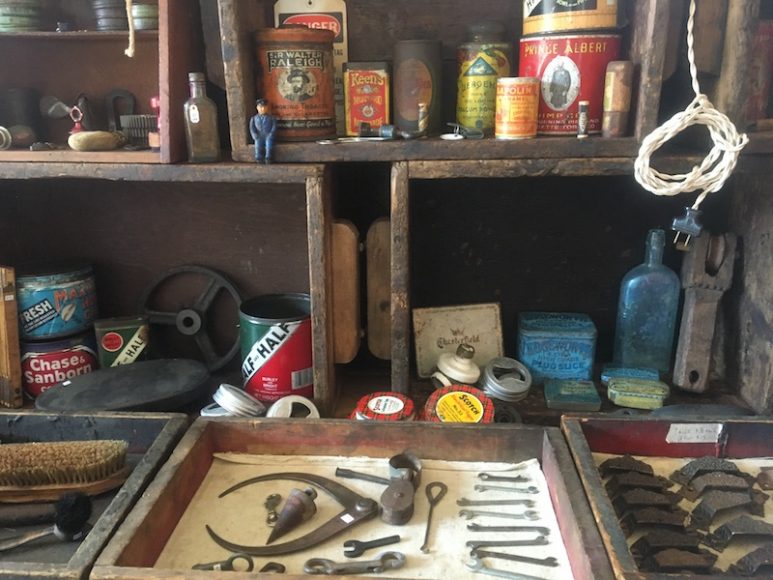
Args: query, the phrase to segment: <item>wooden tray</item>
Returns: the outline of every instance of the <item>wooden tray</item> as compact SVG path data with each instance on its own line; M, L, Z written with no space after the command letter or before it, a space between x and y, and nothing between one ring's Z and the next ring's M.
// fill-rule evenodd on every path
M187 417L180 414L97 413L87 414L61 413L46 413L31 411L1 411L0 416L0 441L9 442L122 439L129 442L127 463L132 467L131 474L121 487L93 499L94 514L89 521L95 525L81 543L43 541L3 553L0 564L0 578L61 578L86 579L97 556L168 456L183 433L187 424ZM17 529L24 532L44 526ZM9 530L3 529L3 536L10 536Z
M186 434L169 460L124 522L97 561L91 575L92 579L123 578L129 579L203 577L213 572L179 569L157 569L153 566L208 471L215 452L238 452L262 455L339 455L377 457L389 457L410 448L423 458L468 461L500 461L517 462L534 457L539 458L549 487L552 501L576 579L612 578L612 571L559 429L508 425L478 427L411 422L390 424L335 420L227 419L198 419ZM227 575L235 580L255 577L254 573L232 572ZM288 575L288 579L306 576Z
M616 578L622 580L697 578L740 578L742 576L669 574L640 571L628 547L627 540L603 483L593 453L626 454L657 457L678 458L712 456L731 460L760 457L773 457L773 420L757 419L697 420L585 417L567 415L562 418L562 428L600 531ZM718 425L722 425L721 436L711 437ZM702 439L700 443L683 441L686 439ZM675 436L677 429L681 436Z

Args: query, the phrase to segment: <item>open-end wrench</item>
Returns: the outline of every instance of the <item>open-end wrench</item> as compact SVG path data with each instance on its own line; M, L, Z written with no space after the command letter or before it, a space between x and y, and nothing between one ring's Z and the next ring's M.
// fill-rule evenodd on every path
M550 533L550 529L546 527L538 526L487 526L474 523L471 523L466 525L469 531L482 532L534 532L547 537Z
M303 570L308 574L340 575L351 574L360 574L381 573L387 570L397 569L403 567L406 561L405 554L398 552L389 551L381 554L374 560L366 561L352 561L337 563L329 559L317 558L313 558L305 562Z
M503 578L507 578L511 580L544 580L543 578L514 572L495 569L487 567L480 558L472 555L465 565L468 569L474 572Z
M528 482L532 480L530 477L522 475L514 476L509 476L495 475L483 472L477 475L478 478L485 481L515 482L516 483Z
M525 519L534 521L539 519L539 512L532 510L528 510L520 514L515 514L500 512L494 512L464 509L459 511L459 516L469 520L478 517L483 517L485 516L514 519Z
M398 535L394 535L369 541L348 540L343 543L344 548L348 548L344 552L344 556L349 558L358 557L362 555L367 550L392 544L399 542L402 538Z
M546 537L540 535L533 539L521 540L510 540L488 541L467 541L465 545L475 552L481 548L494 547L514 547L537 546L547 545L549 542Z
M480 558L489 558L500 559L517 562L542 566L551 567L557 567L559 564L558 560L554 557L548 557L543 559L535 558L513 554L489 551L477 549L473 549L471 554Z
M489 491L501 491L515 493L538 494L539 490L536 486L522 487L515 487L492 485L476 484L473 490L482 492Z
M458 506L466 507L473 506L481 506L522 505L528 508L532 508L535 507L536 501L529 499L520 499L498 500L470 500L465 498L461 498L456 501Z

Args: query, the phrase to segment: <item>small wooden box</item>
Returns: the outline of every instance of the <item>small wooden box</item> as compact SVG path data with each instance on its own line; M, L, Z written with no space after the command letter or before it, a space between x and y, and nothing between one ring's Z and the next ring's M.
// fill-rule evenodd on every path
M261 455L320 455L387 458L411 448L422 459L452 459L462 461L501 461L516 462L535 457L539 459L550 490L550 496L575 577L579 580L611 578L611 570L559 429L500 424L483 428L460 425L441 425L413 422L389 424L338 420L226 419L205 420L199 418L189 430L167 463L99 558L92 572L91 579L182 577L203 578L213 572L179 569L155 569L154 565L209 470L216 452L237 452ZM254 575L242 572L229 572L229 578L246 580ZM408 557L419 548L406 546L405 551ZM352 528L352 534L340 540L356 536L357 528ZM426 502L426 498L417 496L417 502ZM309 558L314 557L314 549L309 549Z
M733 419L654 419L563 416L562 427L608 553L617 580L636 580L662 578L685 578L689 576L647 572L639 569L629 548L627 540L600 475L593 453L671 458L695 458L711 456L730 460L773 456L773 420L745 418ZM690 578L704 579L728 576L690 574Z
M61 542L43 541L3 553L0 565L0 578L61 578L86 579L97 556L168 456L183 433L188 422L183 414L140 413L102 413L82 414L48 413L29 411L1 411L0 416L0 439L4 442L40 442L78 440L123 439L129 442L127 463L134 468L122 487L93 498L94 515L89 520L95 524L82 542ZM44 526L35 526L36 531Z

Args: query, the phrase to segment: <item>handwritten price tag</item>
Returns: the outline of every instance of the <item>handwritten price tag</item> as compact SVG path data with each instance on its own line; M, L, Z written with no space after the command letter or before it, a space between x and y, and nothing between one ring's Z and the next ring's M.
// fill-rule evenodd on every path
M666 439L666 443L704 443L715 444L718 442L723 430L723 425L715 423L689 423L687 424L672 424L669 429Z

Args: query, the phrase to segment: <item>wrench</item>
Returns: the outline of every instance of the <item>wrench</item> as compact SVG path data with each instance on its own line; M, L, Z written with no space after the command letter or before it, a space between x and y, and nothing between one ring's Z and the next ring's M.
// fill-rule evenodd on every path
M457 499L457 505L465 507L474 506L484 506L507 505L523 505L528 508L532 508L535 507L535 501L530 499L491 500L470 500L465 498Z
M480 532L534 532L547 537L550 533L550 529L546 527L536 526L487 526L471 523L467 525L467 529L471 531Z
M425 534L424 542L420 549L422 553L429 553L429 538L432 516L435 506L441 501L448 491L448 487L443 482L431 482L425 488L425 492L429 502L429 509Z
M514 580L544 580L543 578L519 573L495 569L487 567L479 557L472 555L466 564L467 568L474 572Z
M399 542L402 538L398 535L389 536L369 541L348 540L343 544L344 548L351 548L344 551L344 556L350 558L361 556L365 551L372 548L385 546Z
M477 475L478 478L485 481L515 482L527 482L532 481L530 477L521 475L517 476L505 476L495 475L483 472Z
M485 516L506 518L513 519L526 519L534 521L539 519L539 513L533 510L528 510L521 514L514 514L499 512L495 512L472 510L463 509L459 511L459 516L469 520L481 516L481 517Z
M320 558L313 558L307 561L304 565L304 572L308 574L342 575L349 574L358 574L381 573L387 570L397 569L403 567L406 561L405 555L399 552L389 551L381 554L374 560L366 561L352 561L340 563L333 562L332 560Z
M513 554L473 549L472 553L479 558L490 558L501 559L523 563L549 567L556 567L559 565L558 560L554 557L549 557L542 559L535 558Z
M515 493L538 494L539 492L538 488L534 486L525 487L515 487L491 485L476 484L473 490L482 492L489 491L503 491Z
M465 545L473 551L476 552L481 548L494 547L513 547L536 546L548 545L549 543L546 537L540 535L535 538L526 540L512 540L490 541L467 541Z

